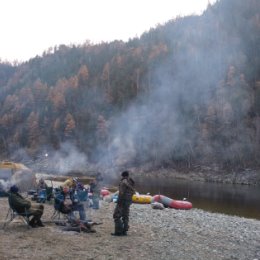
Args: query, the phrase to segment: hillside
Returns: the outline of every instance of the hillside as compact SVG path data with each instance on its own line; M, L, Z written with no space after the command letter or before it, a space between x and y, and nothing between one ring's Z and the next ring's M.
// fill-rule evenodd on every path
M103 168L122 167L133 167L150 164L154 167L178 167L191 168L197 165L217 165L223 168L245 169L249 167L259 168L260 143L260 2L256 0L221 0L209 6L201 16L179 17L144 33L140 38L131 39L127 42L116 41L94 45L87 42L83 45L56 46L38 56L20 64L0 63L0 158L21 161L39 161L49 164L61 172L90 165L97 165Z

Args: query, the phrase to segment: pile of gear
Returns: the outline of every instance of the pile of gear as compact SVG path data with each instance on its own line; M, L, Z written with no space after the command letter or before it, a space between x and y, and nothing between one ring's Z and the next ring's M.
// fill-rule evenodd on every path
M72 221L65 222L61 224L62 223L56 222L57 225L65 226L64 227L62 230L63 231L72 231L77 232L94 233L97 231L94 228L95 225L99 225L103 223L92 222L82 221L77 220L75 221L72 220Z

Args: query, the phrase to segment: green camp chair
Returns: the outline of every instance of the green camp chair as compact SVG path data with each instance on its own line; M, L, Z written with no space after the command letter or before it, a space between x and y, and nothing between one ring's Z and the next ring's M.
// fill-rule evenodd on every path
M30 228L29 221L30 221L29 217L33 215L31 214L29 214L25 207L24 212L25 213L18 213L11 204L10 201L9 197L8 196L9 209L7 214L3 225L3 229L4 229L16 218L17 218L21 219L23 223L28 227L26 228Z

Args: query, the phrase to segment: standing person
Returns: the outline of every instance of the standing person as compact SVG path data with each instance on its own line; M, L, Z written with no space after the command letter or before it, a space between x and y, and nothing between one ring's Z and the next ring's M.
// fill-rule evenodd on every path
M40 178L40 179L37 185L37 202L43 203L46 201L44 200L50 199L51 194L50 193L49 189L46 183L43 178ZM48 191L48 195L47 193Z
M48 189L48 187L46 183L43 178L40 178L39 183L37 185L37 192L39 192L39 191L44 189Z
M84 185L79 182L77 182L77 184L75 188L71 190L72 194L73 206L73 210L79 212L80 220L82 221L86 221L86 212L85 205L84 201L87 200L87 193L84 187Z
M115 224L115 232L110 234L113 235L118 236L122 236L127 235L127 232L129 228L129 218L130 206L132 202L132 197L135 192L133 179L129 177L129 171L125 171L121 173L122 177L119 184L119 191L117 203L113 216Z
M97 173L96 177L90 184L90 191L92 194L92 198L93 204L92 208L95 209L99 209L99 204L101 188L101 183L103 180L102 174L101 173Z
M42 215L44 210L44 206L41 204L33 204L28 200L27 200L20 195L18 187L14 185L10 187L9 193L9 197L10 205L19 213L25 213L25 210L28 214L33 216L29 223L30 226L34 228L37 227L44 227L43 222L42 224L41 217Z

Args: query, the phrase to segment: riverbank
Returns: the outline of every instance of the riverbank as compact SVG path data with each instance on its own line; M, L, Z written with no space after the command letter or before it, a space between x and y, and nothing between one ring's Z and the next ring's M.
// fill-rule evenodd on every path
M12 223L5 229L0 231L1 240L0 249L1 259L30 259L34 258L41 259L93 259L97 260L142 259L156 260L160 259L179 260L191 259L204 260L219 260L224 259L253 260L260 259L260 221L249 219L207 212L195 209L185 211L172 209L155 210L149 205L132 204L130 218L130 229L127 237L114 237L109 234L113 231L113 220L112 216L115 204L101 201L101 208L95 211L88 209L88 214L92 220L103 224L95 226L96 233L80 233L68 231L62 231L62 227L57 226L53 223L48 222L53 212L53 205L45 204L45 209L43 217L46 227L28 230L22 223ZM0 198L0 220L4 219L8 209L7 198Z
M185 180L205 182L221 183L230 184L253 185L260 185L260 169L257 168L253 169L234 170L222 169L216 166L195 166L189 169L190 168L175 169L177 168L164 168L162 167L155 169L148 167L143 166L138 168L130 168L132 176L139 178L139 177L144 178L151 178L149 177L158 178L172 178Z

